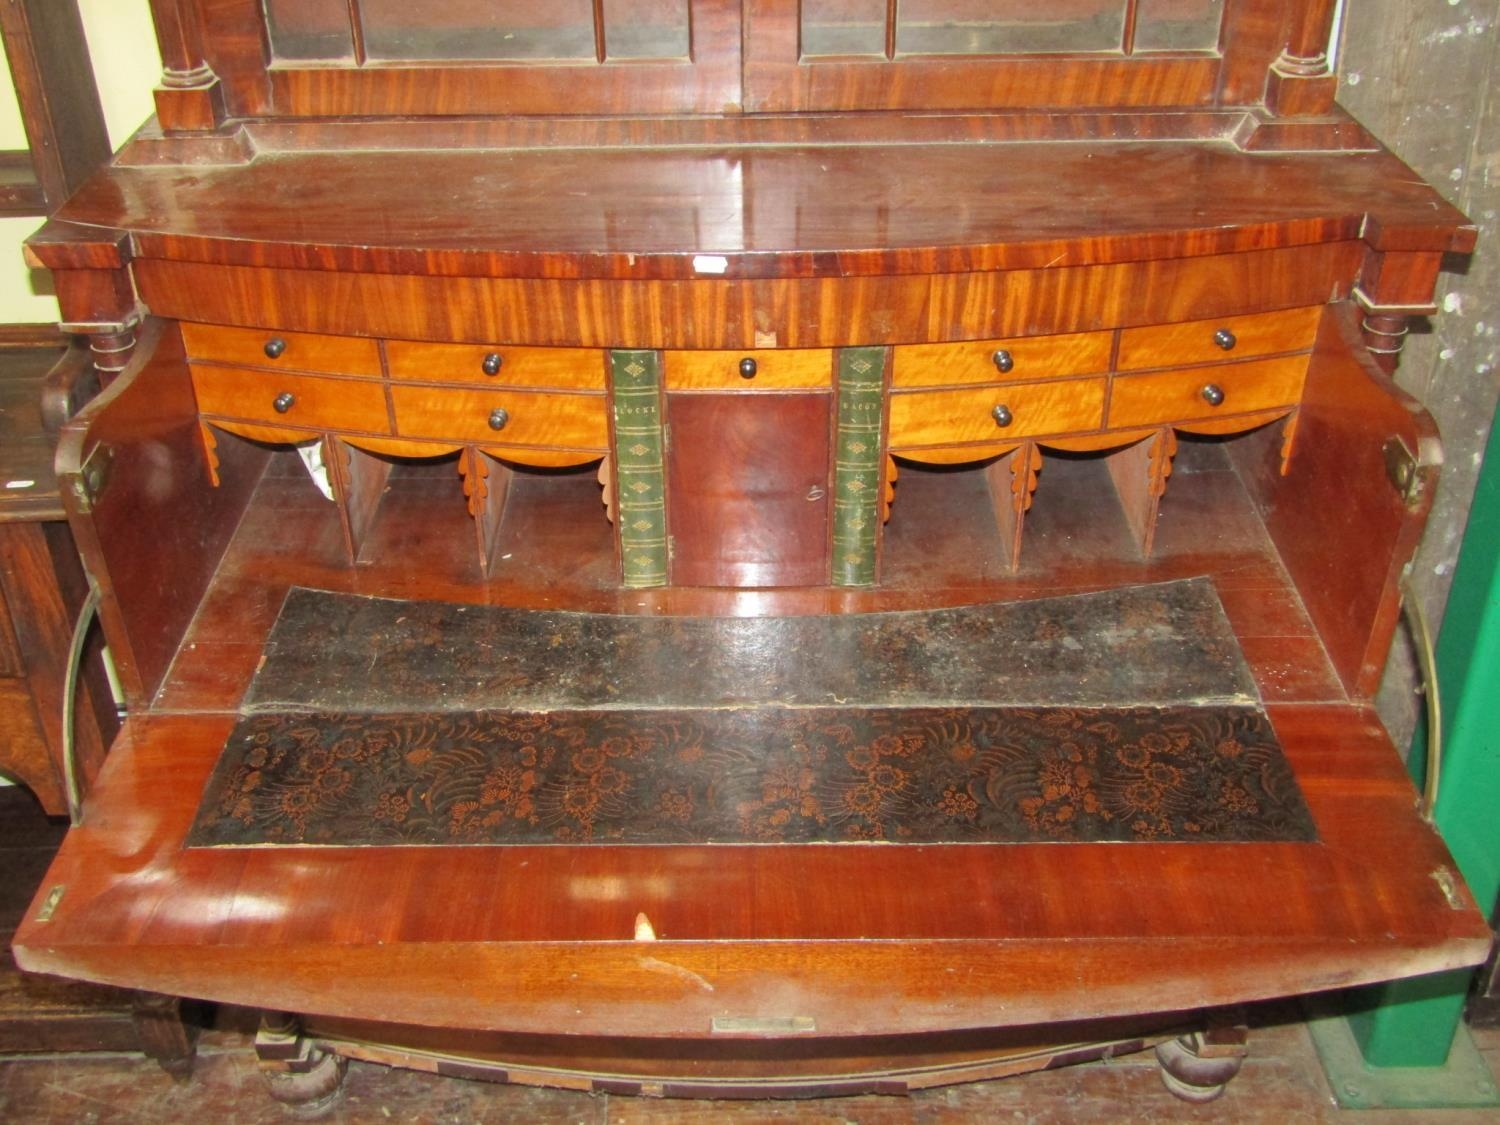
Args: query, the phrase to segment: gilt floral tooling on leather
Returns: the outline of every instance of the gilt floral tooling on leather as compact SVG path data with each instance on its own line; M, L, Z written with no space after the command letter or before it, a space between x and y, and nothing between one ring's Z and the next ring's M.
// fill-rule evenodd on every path
M279 714L248 717L236 729L208 788L189 842L197 846L275 844L783 843L885 841L912 843L1309 840L1315 837L1308 813L1264 714L1252 707L887 709L765 707L698 711L616 710L539 713L491 712L361 715Z

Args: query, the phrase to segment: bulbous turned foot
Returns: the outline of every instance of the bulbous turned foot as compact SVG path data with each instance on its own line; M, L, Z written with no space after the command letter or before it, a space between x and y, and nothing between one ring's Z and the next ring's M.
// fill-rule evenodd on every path
M334 1053L322 1050L302 1034L299 1022L293 1017L281 1015L266 1015L256 1038L255 1047L261 1070L271 1097L294 1110L295 1116L305 1119L315 1118L333 1106L341 1097L343 1080L347 1069L347 1060Z
M1247 1050L1247 1029L1242 1026L1208 1028L1164 1043L1155 1048L1163 1083L1174 1096L1192 1103L1205 1103L1217 1099L1242 1067Z

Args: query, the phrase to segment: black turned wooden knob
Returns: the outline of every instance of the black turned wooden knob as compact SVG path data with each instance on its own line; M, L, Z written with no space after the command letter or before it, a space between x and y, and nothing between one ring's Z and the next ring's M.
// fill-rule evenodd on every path
M991 413L996 425L1003 428L1011 425L1014 419L1013 413L1008 406L1001 404L994 407Z
M485 355L481 364L483 372L488 376L495 376L499 374L503 363L503 358L501 354L493 352Z
M740 360L738 368L740 376L746 379L754 378L757 374L758 370L758 365L756 359L752 357L745 357Z
M492 430L499 431L505 428L511 418L507 410L497 407L489 413L488 421L488 425Z
M1204 386L1200 392L1202 397L1210 406L1217 407L1225 401L1226 396L1223 388L1216 384L1211 383Z
M287 414L295 403L295 396L289 392L282 392L275 397L272 404L275 411L280 414Z
M266 342L263 348L264 354L269 358L274 360L280 358L286 349L286 340L279 338L273 338Z
M1233 350L1237 343L1237 338L1233 332L1226 328L1222 328L1215 332L1213 339L1216 345L1223 350L1228 351Z
M1002 373L1009 373L1014 367L1014 359L1012 355L1008 350L1000 349L993 353L992 359L997 369Z

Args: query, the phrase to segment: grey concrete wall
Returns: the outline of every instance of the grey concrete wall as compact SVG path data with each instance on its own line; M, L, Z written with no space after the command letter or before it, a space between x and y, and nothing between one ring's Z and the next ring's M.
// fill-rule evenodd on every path
M1340 102L1481 227L1475 256L1444 275L1439 292L1440 312L1429 323L1413 325L1398 379L1434 413L1444 439L1446 462L1435 509L1411 579L1417 598L1436 627L1440 623L1483 452L1500 393L1500 112L1500 0L1348 0L1339 48ZM1410 648L1398 638L1380 699L1381 712L1400 746L1407 746L1420 704Z

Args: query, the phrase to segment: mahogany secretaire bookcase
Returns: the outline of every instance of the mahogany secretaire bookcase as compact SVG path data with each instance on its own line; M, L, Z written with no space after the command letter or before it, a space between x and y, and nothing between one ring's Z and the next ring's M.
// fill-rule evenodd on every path
M324 1097L351 1055L476 1076L668 1095L897 1091L1159 1042L1170 1086L1206 1098L1239 1064L1233 1005L1473 964L1489 938L1371 706L1442 455L1429 415L1389 380L1409 318L1428 313L1443 257L1472 249L1473 227L1333 103L1328 0L152 0L166 69L150 124L28 244L110 386L67 427L59 472L131 713L16 943L25 968L268 1010L260 1051L283 1097Z

